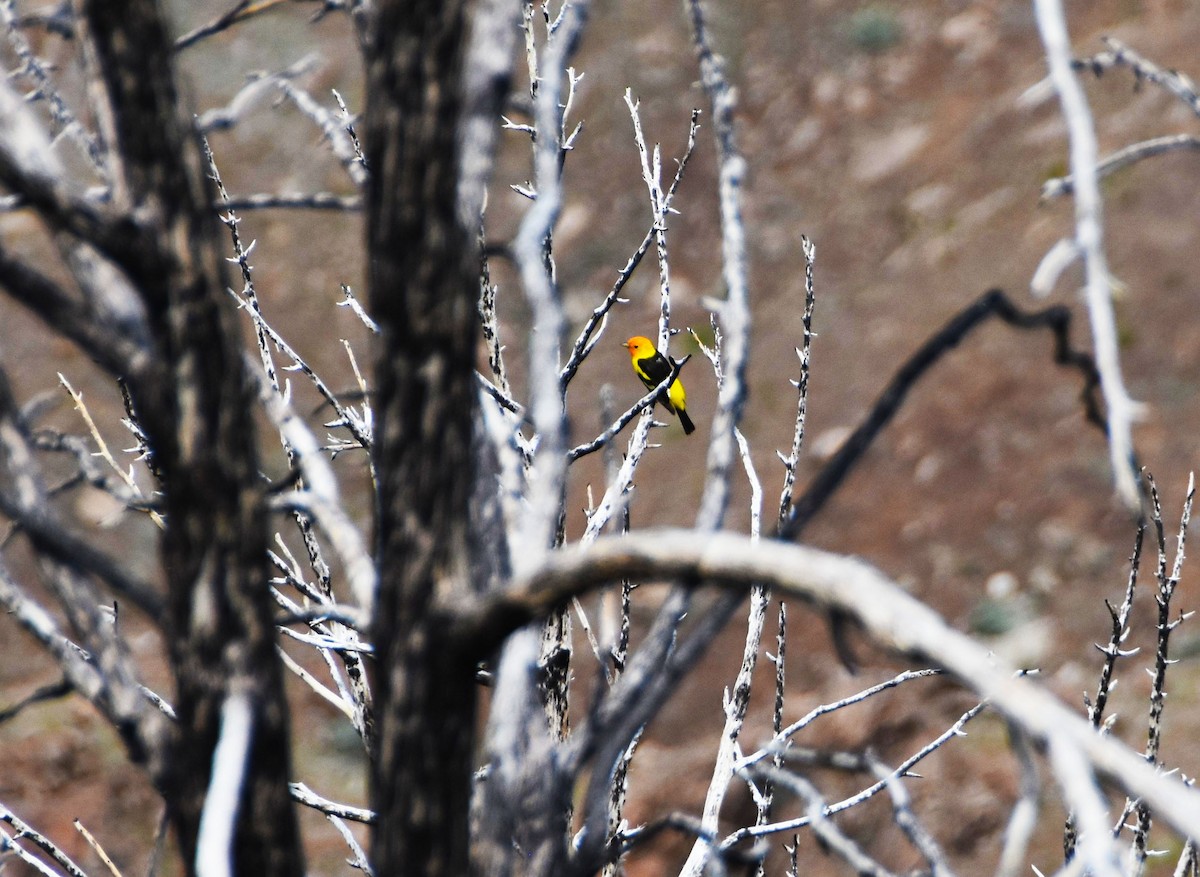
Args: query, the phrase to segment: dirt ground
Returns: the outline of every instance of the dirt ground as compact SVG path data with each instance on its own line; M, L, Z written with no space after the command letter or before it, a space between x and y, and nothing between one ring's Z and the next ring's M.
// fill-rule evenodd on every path
M1025 308L1061 303L1075 310L1075 343L1090 346L1078 270L1068 271L1045 303L1032 299L1028 284L1044 252L1073 229L1071 201L1039 202L1041 183L1066 171L1066 130L1054 97L1032 105L1021 98L1046 72L1030 3L932 0L872 4L762 0L756 4L712 3L715 35L739 90L739 137L750 168L745 195L754 327L746 433L764 489L764 520L773 520L782 472L776 453L791 443L803 302L802 234L817 245L816 308L808 425L799 481L811 479L911 350L987 288L1000 287ZM1120 600L1135 526L1115 500L1104 439L1082 416L1079 375L1053 366L1049 337L986 325L938 364L806 534L812 545L865 557L1009 661L1038 669L1045 684L1073 705L1094 687L1109 623L1103 600ZM555 240L561 282L573 327L596 305L649 225L623 92L638 96L648 139L661 144L668 173L683 150L690 110L704 105L683 17L673 3L599 0L576 68L585 73L572 113L586 124L566 167L567 202ZM1168 532L1177 528L1186 480L1200 455L1200 319L1196 306L1200 165L1192 151L1142 162L1105 180L1105 243L1115 283L1123 365L1132 395L1147 407L1134 435L1140 458L1160 486ZM0 802L99 871L70 822L80 817L129 874L144 872L160 805L102 720L78 701L36 706L0 726ZM335 307L340 282L361 287L355 216L248 214L242 236L258 240L257 277L265 308L319 369L351 385L338 337L357 336L352 316ZM910 787L916 807L960 874L991 873L1018 780L1003 724L986 712L921 767ZM735 623L650 729L631 777L629 818L634 824L674 810L698 813L716 745L722 690L736 672L743 632ZM228 71L291 64L314 43L323 54L305 84L315 95L337 86L353 108L363 104L344 23L276 14L183 56L199 105L214 106L238 88ZM822 720L798 743L874 752L895 763L950 726L974 701L949 681L925 679ZM348 189L335 165L315 158L320 139L284 106L213 139L231 191ZM711 125L706 115L670 231L674 326L706 329L705 298L722 294ZM1157 63L1199 77L1200 5L1184 0L1067 2L1075 52L1097 53L1111 34ZM673 425L642 466L632 511L634 527L691 523L702 486L715 382L702 356L683 372L698 433L687 438ZM864 669L852 678L832 655L823 619L796 605L791 609L786 720L895 674L905 664L856 640ZM574 433L582 438L596 431L599 388L610 383L620 405L638 397L619 342L631 334L652 334L659 306L653 260L647 259L570 396ZM1193 109L1162 90L1118 70L1085 80L1103 153L1153 136L1196 131ZM334 798L363 803L362 759L329 708L297 689L300 777ZM24 393L53 390L60 369L103 407L116 395L65 347L50 345L26 317L4 306L0 356ZM1178 629L1164 761L1192 777L1200 771L1192 736L1200 727L1195 621ZM1144 737L1153 619L1151 552L1129 642L1144 650L1125 664L1114 700L1115 733L1139 746ZM0 620L0 708L57 677L13 624ZM890 804L877 799L837 823L898 872L921 863L891 823ZM527 179L528 144L509 134L489 205L489 237L505 240L522 204L503 186ZM1045 795L1030 862L1050 874L1060 863L1062 815L1043 771ZM320 819L305 817L314 873L343 873L344 846ZM686 856L687 842L670 838L629 861L630 875L666 874ZM498 263L502 316L514 349L525 317L510 270ZM587 458L573 473L571 509L580 511L605 482L602 460ZM746 745L761 741L771 720L766 668L753 701ZM153 534L136 526L100 531L152 565ZM805 874L851 873L801 835ZM863 777L813 774L830 801L861 788ZM134 618L129 629L135 653L151 658L162 644ZM748 527L749 487L739 479L728 527ZM1185 565L1177 607L1197 608L1195 574ZM725 807L730 828L753 812L743 793ZM36 235L12 215L0 217L0 233ZM212 17L214 10L180 9L181 22ZM278 117L304 134L280 138ZM777 813L795 814L801 806L784 796ZM584 527L578 511L567 522L570 536ZM684 334L672 351L696 351ZM51 418L71 424L69 404ZM105 517L80 501L80 514ZM1165 835L1150 845L1175 849Z

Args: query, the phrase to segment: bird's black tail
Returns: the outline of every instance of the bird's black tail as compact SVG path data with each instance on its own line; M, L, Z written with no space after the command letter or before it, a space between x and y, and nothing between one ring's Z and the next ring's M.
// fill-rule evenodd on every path
M689 435L695 431L695 426L684 409L679 408L676 413L677 413L684 431L686 435Z

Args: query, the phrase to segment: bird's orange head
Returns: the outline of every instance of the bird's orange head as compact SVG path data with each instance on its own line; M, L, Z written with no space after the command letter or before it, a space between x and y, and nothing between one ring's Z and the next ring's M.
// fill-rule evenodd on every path
M643 336L635 336L628 339L624 345L630 353L631 357L635 359L641 359L653 356L657 349L653 342L649 339Z

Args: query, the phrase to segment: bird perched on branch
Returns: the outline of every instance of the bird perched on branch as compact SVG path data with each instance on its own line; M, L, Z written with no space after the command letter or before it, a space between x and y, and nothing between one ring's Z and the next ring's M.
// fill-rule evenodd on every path
M630 354L632 367L635 373L647 389L653 389L670 376L675 364L656 349L654 343L644 336L635 336L628 339L624 345ZM690 435L696 428L686 412L686 393L680 380L677 376L667 388L660 391L656 399L667 411L678 416L685 433Z

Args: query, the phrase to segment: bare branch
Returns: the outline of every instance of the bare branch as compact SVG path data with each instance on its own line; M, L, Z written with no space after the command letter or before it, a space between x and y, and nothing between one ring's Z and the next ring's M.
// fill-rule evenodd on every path
M909 795L897 774L876 758L873 753L867 752L867 759L875 776L883 782L893 802L893 819L924 859L928 866L928 873L933 877L952 877L953 873L936 841L920 823L913 812Z
M101 179L107 178L107 162L101 142L82 124L63 98L54 79L39 60L21 30L22 22L18 21L13 0L1 0L0 5L0 16L7 32L9 41L22 64L19 74L31 80L35 89L29 100L45 101L57 131L55 136L65 135L75 142Z
M27 838L34 844L46 853L71 877L85 877L84 873L72 859L48 838L34 829L14 814L7 806L0 804L0 822L6 823L12 827L16 833L9 841L13 849L21 849L13 841Z
M127 376L138 373L149 366L151 359L149 345L139 332L130 332L128 326L116 325L104 315L88 308L49 277L13 254L0 243L0 282L11 299L34 314L49 327L71 341L113 375Z
M1161 818L1185 836L1200 837L1200 793L1162 775L1119 742L1097 735L1090 724L1029 680L1016 678L987 650L949 626L936 614L861 560L768 539L756 543L730 533L699 534L685 530L656 529L617 538L601 538L586 549L564 549L547 558L536 572L519 577L510 591L481 600L475 607L462 607L462 618L483 649L498 634L597 586L625 578L719 584L741 593L753 582L764 582L786 595L845 612L881 645L947 669L1028 734L1039 746L1054 742L1133 797L1143 797Z
M93 851L114 877L123 877L111 858L96 838L82 823L79 819L74 819L73 825Z
M741 188L747 165L736 144L734 116L737 96L725 75L723 59L714 52L701 0L688 0L685 7L691 27L701 75L701 83L711 103L718 157L718 189L722 236L722 267L726 298L716 308L727 340L723 352L725 375L718 392L718 406L713 418L705 484L696 525L705 530L718 528L723 520L728 500L728 478L735 451L734 430L739 423L745 402L745 373L749 350L750 318L745 231L741 209Z
M312 517L327 535L341 559L353 594L367 616L371 614L377 582L375 566L358 530L341 506L336 478L328 462L322 457L315 438L304 423L294 414L282 395L269 392L264 382L261 399L271 419L293 452L295 463L304 478L305 489L278 498L281 505Z
M657 346L660 350L666 350L670 335L670 274L667 241L667 219L668 213L665 196L661 184L661 155L659 145L655 143L652 159L642 131L640 115L640 101L634 102L631 89L627 88L623 97L632 120L635 140L641 164L641 175L648 192L652 217L651 231L654 237L659 269L660 303L659 327Z
M778 525L782 527L790 515L792 507L792 496L800 450L804 439L807 416L808 388L811 362L812 320L815 301L815 245L806 237L802 237L801 243L806 265L805 280L805 305L803 317L803 336L801 344L796 350L800 365L800 378L794 382L798 394L795 424L791 449L787 456L779 455L784 465L784 481L780 496Z
M491 176L497 127L494 113L510 89L511 70L519 20L516 5L506 0L488 0L477 4L464 67L464 105L459 125L462 145L459 161L458 207L459 219L464 228L476 228L482 215L487 182Z
M560 373L560 380L564 387L571 381L583 360L601 337L608 313L615 304L623 300L619 296L656 237L653 225L626 264L618 273L617 279L603 301L592 311L576 339L570 357ZM689 127L688 140L684 155L678 161L675 175L664 197L664 209L670 212L672 202L694 150L699 126L699 110L693 110Z
M360 212L363 208L362 199L358 196L345 196L327 192L316 192L312 193L271 193L244 195L232 195L224 206L236 210L296 209L310 210L323 210L349 212Z
M151 619L160 619L163 605L162 598L154 587L133 575L115 560L70 531L62 524L51 517L46 509L26 506L6 491L0 491L0 512L18 524L39 550L57 561L83 573L97 576L118 594L129 599Z
M310 53L288 67L273 73L255 71L247 75L245 83L224 106L208 109L195 118L195 126L201 135L206 135L218 130L228 129L240 122L265 95L280 83L305 75L315 67L319 57Z
M369 877L373 877L374 871L367 858L366 853L342 818L334 814L326 814L328 820L341 835L349 848L353 859L349 864L361 871Z
M1145 524L1139 522L1135 544L1130 560L1130 571L1123 600L1119 609L1115 609L1106 601L1112 622L1110 638L1107 647L1096 646L1105 656L1094 702L1087 704L1089 718L1098 730L1102 727L1107 700L1112 687L1113 675L1117 658L1134 655L1138 649L1126 651L1121 648L1129 634L1129 621L1139 571Z
M1122 502L1133 511L1141 508L1132 440L1132 423L1138 414L1138 405L1128 396L1120 366L1116 324L1111 298L1110 283L1103 246L1102 204L1097 181L1097 143L1085 94L1071 70L1069 36L1059 0L1034 0L1037 23L1044 43L1052 81L1058 93L1070 135L1070 163L1075 192L1075 236L1085 261L1086 297L1101 388L1107 405L1107 432L1115 487Z
M980 703L966 712L948 729L905 760L890 774L890 778L902 778L908 776L913 767L954 738L963 735L963 727L985 709L986 703ZM793 831L810 824L810 815L768 824L758 824L735 831L722 841L720 849L726 849L746 839ZM870 786L847 798L826 807L826 815L848 810L861 804L887 788L887 779L880 779ZM854 769L870 770L871 766L868 759L857 756L854 760ZM760 765L754 771L771 770Z
M74 690L69 681L65 677L58 682L41 687L11 706L0 709L0 725L14 718L27 707L42 702L57 699L71 694Z
M1073 347L1070 339L1071 313L1066 307L1051 307L1040 311L1026 312L1016 307L1002 290L992 288L953 317L902 364L875 402L865 418L813 480L793 506L788 521L780 529L780 539L796 539L809 522L838 488L877 436L899 410L908 393L930 368L979 326L994 317L1015 328L1026 330L1047 328L1055 338L1054 362L1075 369L1083 375L1084 381L1081 397L1089 420L1103 428L1105 422L1093 394L1099 380L1095 364L1087 354Z
M619 417L598 436L569 450L566 456L570 463L602 448L626 427L631 420L643 411L651 411L660 394L675 381L683 366L690 360L690 355L678 360L671 359L672 367L667 377L647 393Z
M1075 851L1075 860L1085 873L1103 877L1118 877L1124 873L1116 859L1116 848L1108 822L1104 798L1097 783L1095 762L1082 747L1075 746L1065 735L1053 734L1045 738L1051 764L1064 798L1070 805L1079 830ZM1100 738L1093 735L1093 739L1114 742L1107 738ZM1126 750L1120 749L1122 755L1131 754ZM1184 788L1177 783L1172 783L1178 788Z
M292 797L297 802L326 814L365 824L373 824L375 820L374 814L368 810L334 802L318 794L302 782L294 782L289 785Z
M31 111L5 78L0 78L0 117L5 121L0 128L0 182L22 197L54 228L67 231L92 244L119 263L122 256L129 257L130 230L124 217L110 217L104 204L75 192L54 155L49 136Z
M1200 138L1193 135L1178 134L1154 138L1127 146L1101 160L1096 167L1096 178L1101 179L1148 158L1180 150L1200 151ZM1054 178L1043 183L1041 197L1044 201L1074 192L1074 178L1070 175Z
M1165 70L1147 59L1114 37L1106 36L1103 40L1111 50L1088 58L1072 60L1071 64L1076 70L1089 71L1098 77L1106 70L1116 66L1128 67L1132 72L1138 85L1144 81L1161 86L1180 100L1200 117L1200 95L1189 78L1179 71Z
M293 84L290 77L282 77L275 80L276 87L286 95L306 117L319 127L335 156L356 187L362 188L368 180L368 174L360 145L354 134L354 129L344 104L338 95L340 112L335 113L318 102L309 94Z
M904 671L894 677L851 695L830 703L820 705L811 710L804 716L777 731L770 742L755 752L740 759L734 766L734 771L741 771L761 761L770 755L786 753L790 738L822 716L862 702L876 695L901 685L909 681L940 675L942 671L937 669L923 669L912 671Z
M1150 706L1145 756L1148 763L1158 765L1163 729L1162 719L1166 698L1166 675L1171 662L1169 655L1170 638L1173 631L1188 615L1181 615L1178 620L1171 621L1172 599L1182 571L1185 543L1195 492L1194 474L1190 475L1177 538L1177 548L1172 569L1168 576L1166 548L1160 507L1156 488L1152 479L1147 476L1151 488L1153 521L1158 539L1159 558L1157 571L1158 587L1155 597L1158 612L1156 628L1157 640L1150 698ZM1131 852L1132 873L1139 876L1145 868L1148 839L1152 823L1152 813L1143 800L1136 805L1137 816Z
M754 672L756 667L771 594L767 587L756 584L751 587L749 615L741 662L731 692L726 688L723 704L725 719L719 742L712 775L703 806L701 824L708 831L715 833L719 825L719 817L734 771L735 762L740 751L740 736L749 707ZM758 541L762 494L761 484L753 467L748 444L739 430L734 429L751 487L751 540ZM703 872L711 851L709 843L697 841L680 873L692 877L698 877Z
M807 803L806 812L807 825L832 853L845 861L861 877L895 877L894 873L866 854L861 847L839 829L829 817L831 810L817 788L808 780L785 771L765 767L764 772L776 783L792 792Z
M1009 729L1011 746L1020 767L1019 796L1011 811L995 877L1017 877L1025 870L1025 856L1036 825L1040 791L1040 783L1032 752L1025 734L1010 724Z
M565 66L577 46L588 16L589 0L583 0L563 6L564 24L547 42L543 64L548 73L536 82L535 119L539 135L534 151L534 175L537 188L536 200L522 221L512 248L537 332L531 334L529 350L530 394L529 413L539 440L530 474L531 489L518 540L520 549L513 557L515 564L532 560L551 546L557 531L562 490L567 468L564 445L567 437L563 398L558 375L565 320L555 277L546 262L545 243L556 222L562 205L561 174L561 144L558 134L562 127L563 113L562 101Z
M231 8L213 20L196 28L175 40L174 47L176 51L181 51L192 46L204 39L222 32L234 25L250 19L288 0L238 0Z

